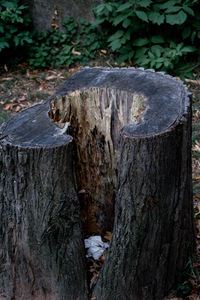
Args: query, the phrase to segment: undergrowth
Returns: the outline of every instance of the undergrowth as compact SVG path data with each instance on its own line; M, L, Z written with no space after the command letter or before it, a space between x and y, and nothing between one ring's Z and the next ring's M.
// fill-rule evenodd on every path
M121 0L107 0L94 8L94 12L96 17L96 21L93 25L83 19L79 24L70 17L62 23L62 32L54 28L46 32L38 33L34 32L31 28L31 20L27 10L27 5L20 0L0 0L0 46L1 62L4 63L22 60L26 60L32 68L43 68L67 65L70 66L77 63L83 65L101 55L109 56L111 53L118 65L132 65L166 71L174 75L191 77L194 69L200 62L200 51L198 45L200 37L200 23L198 15L199 5L198 0L131 0L127 1ZM13 49L15 54L13 58ZM195 60L195 64L191 63Z

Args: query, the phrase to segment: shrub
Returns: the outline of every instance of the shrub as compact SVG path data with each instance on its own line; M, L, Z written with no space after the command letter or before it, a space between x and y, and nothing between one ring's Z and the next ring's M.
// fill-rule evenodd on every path
M74 20L71 16L63 22L64 31L53 29L35 36L35 41L33 45L30 50L30 57L28 61L33 68L38 67L45 67L65 65L70 65L74 63L79 63L83 65L87 63L89 59L94 59L102 45L101 36L97 31L97 27L84 20L80 20L80 26Z
M79 24L70 17L63 23L63 31L52 29L46 32L40 33L34 33L30 28L31 20L27 12L27 6L21 3L21 0L0 0L0 51L2 59L6 57L12 57L15 50L15 56L19 58L19 54L28 61L32 68L40 68L65 65L70 65L77 63L84 65L90 60L96 58L102 49L106 49L105 53L112 53L119 64L123 63L166 71L176 75L182 73L186 76L192 76L192 72L195 66L191 64L191 60L200 61L200 51L198 47L200 36L200 26L199 17L194 14L199 10L199 0L130 0L126 1L122 0L107 0L93 9L96 16L96 24L92 24L82 19Z
M173 70L176 67L182 67L182 62L186 62L186 57L191 53L199 56L199 50L195 47L200 37L200 25L199 21L195 16L195 12L198 6L198 0L153 0L133 0L125 1L121 0L117 1L111 0L97 6L94 10L96 17L96 24L101 24L102 29L107 37L107 45L118 57L118 63L130 61L134 64L148 68L161 69L167 71ZM191 72L191 65L185 71Z
M32 37L32 33L30 32L30 28L31 20L27 12L27 7L25 4L21 4L21 0L0 0L0 50L1 58L5 60L5 57L9 57L9 50L10 52L10 57L12 51L12 57L14 56L13 53L14 52L16 57L19 49L24 53L27 46L33 42Z

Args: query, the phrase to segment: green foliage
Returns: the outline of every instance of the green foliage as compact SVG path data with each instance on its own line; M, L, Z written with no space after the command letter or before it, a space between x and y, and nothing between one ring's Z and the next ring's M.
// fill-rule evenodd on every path
M101 35L97 31L97 27L84 20L80 20L80 28L71 16L63 22L64 31L61 31L53 29L43 33L37 34L34 36L35 41L31 48L28 61L32 68L37 68L55 66L66 65L70 65L74 63L79 63L83 65L87 63L91 59L95 58L97 52L101 47L102 44L101 39Z
M81 20L79 24L70 17L63 22L61 31L54 29L41 33L34 33L30 28L31 20L27 13L27 6L21 2L23 0L0 0L0 51L5 63L5 57L12 56L14 50L16 55L20 55L28 61L32 68L44 68L53 66L70 65L77 63L84 65L90 60L96 58L102 49L106 49L108 53L112 54L119 64L123 63L166 71L174 74L192 76L194 66L189 63L193 59L200 62L200 51L198 45L200 37L200 22L198 16L195 16L195 12L199 10L199 0L130 0L126 1L122 0L107 0L93 9L96 16L96 20L95 24L91 24L87 21Z
M27 7L24 3L23 5L20 0L11 0L3 1L5 0L0 0L0 52L1 56L7 53L8 50L15 51L20 48L26 49L24 48L33 42L31 33L29 29L30 27L31 20L27 12Z
M199 7L198 0L143 0L130 0L125 2L122 0L116 1L112 0L108 0L94 8L96 19L96 24L101 24L102 29L107 38L107 45L118 57L118 62L131 62L135 65L141 66L145 68L153 68L157 70L172 71L176 68L181 68L189 56L194 55L200 57L200 52L197 47L200 36L200 23L197 17L195 17L195 12ZM184 71L191 76L190 66Z

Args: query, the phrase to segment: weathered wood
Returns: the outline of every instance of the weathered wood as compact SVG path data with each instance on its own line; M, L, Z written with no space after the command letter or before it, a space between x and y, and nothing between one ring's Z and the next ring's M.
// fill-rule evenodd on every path
M115 221L111 246L94 292L98 300L113 299L143 299L150 300L163 298L181 278L181 271L192 249L193 232L192 227L192 213L191 196L191 182L189 173L191 161L188 146L188 132L184 124L176 127L173 131L147 138L132 138L124 132L121 139L118 193L116 199Z
M51 128L51 123L45 128L46 120L49 124L47 112L44 113L41 103L23 112L16 118L9 120L8 127L13 136L7 135L7 128L4 132L7 136L1 140L1 152L0 167L1 181L0 210L1 214L0 223L0 248L1 254L0 294L7 299L18 299L22 300L35 299L46 299L50 300L59 299L87 299L87 291L86 274L84 258L85 254L82 234L79 202L76 194L74 180L72 174L72 137L60 135L55 128L48 132ZM35 129L30 127L36 121ZM40 120L44 127L40 129Z
M191 176L191 103L189 95L183 83L169 76L148 70L130 68L126 69L84 68L67 80L63 87L43 104L39 104L22 112L1 127L1 203L0 240L2 263L0 278L1 293L5 292L9 298L28 299L87 299L83 240L80 213L85 235L113 230L111 244L98 280L90 293L99 300L126 299L142 300L161 299L180 280L180 271L193 248L194 239L193 224Z

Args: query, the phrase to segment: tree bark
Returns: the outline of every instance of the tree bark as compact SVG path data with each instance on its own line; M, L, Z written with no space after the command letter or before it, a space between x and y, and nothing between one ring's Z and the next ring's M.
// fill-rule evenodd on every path
M151 70L129 69L84 68L68 79L62 88L45 102L25 110L2 126L0 139L1 197L0 244L1 250L0 291L10 299L87 299L91 294L98 300L119 299L130 300L160 300L175 286L181 277L181 270L193 250L194 240L191 175L191 100L186 88L182 82L162 73L156 73ZM88 293L83 243L84 236L97 233L102 234L114 230L110 246L95 286Z
M185 126L181 125L172 131L162 135L145 138L133 138L124 134L121 139L119 174L119 186L116 200L115 221L111 245L97 283L94 293L98 300L102 299L161 299L181 278L181 272L192 248L193 233L192 228L192 210L190 190L191 186L189 173L190 167L190 158L188 151L188 136Z
M22 300L33 299L46 299L50 300L59 299L87 299L87 289L85 265L84 259L85 255L81 226L80 209L72 174L73 170L72 159L72 139L68 136L57 136L48 124L42 109L43 105L39 104L27 110L13 119L7 124L12 128L11 132L16 134L16 139L8 135L1 142L1 162L0 166L1 176L1 188L0 209L1 213L0 224L1 265L0 288L1 295L9 299L18 299ZM30 128L34 115L38 117L34 135ZM36 140L28 142L25 136L29 134ZM42 141L39 140L40 130L44 126ZM53 136L44 136L48 129ZM18 134L21 128L24 132L23 137Z

